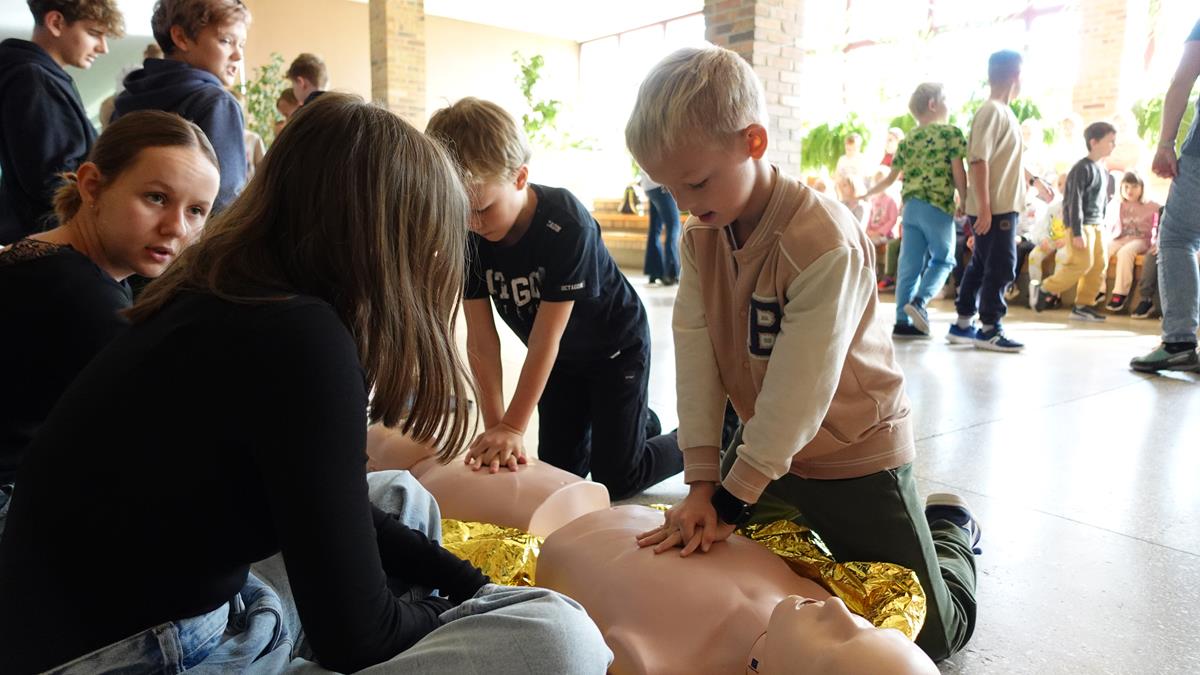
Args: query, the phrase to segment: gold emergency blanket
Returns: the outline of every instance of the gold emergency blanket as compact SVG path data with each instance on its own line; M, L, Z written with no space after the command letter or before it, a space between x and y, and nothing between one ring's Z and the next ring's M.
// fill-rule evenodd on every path
M907 568L891 563L856 562L838 563L829 556L820 540L812 531L793 522L784 520L765 525L751 525L742 529L741 533L764 546L782 558L800 575L816 582L844 601L849 609L882 628L896 628L914 641L922 626L926 615L926 597L915 573Z
M500 527L495 525L442 519L443 538L442 545L446 550L478 567L496 584L511 586L533 586L535 570L542 539L518 529Z
M850 610L864 617L879 627L896 628L913 640L919 632L926 616L926 597L914 572L896 564L859 562L837 563L826 553L818 537L808 529L789 521L779 521L766 525L745 527L741 533L779 555L798 574L816 582L844 601ZM512 586L532 586L535 582L535 570L542 539L520 530L492 525L442 519L443 548L478 567L495 583Z

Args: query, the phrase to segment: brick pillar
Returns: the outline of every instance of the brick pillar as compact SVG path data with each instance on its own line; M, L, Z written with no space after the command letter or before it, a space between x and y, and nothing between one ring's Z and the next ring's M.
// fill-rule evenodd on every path
M1080 42L1080 68L1072 99L1073 108L1087 122L1103 119L1112 119L1128 112L1135 96L1134 86L1144 75L1143 59L1148 31L1147 18L1150 0L1089 0L1085 9Z
M423 128L426 121L426 40L424 0L369 0L370 46L372 97L419 128Z
M736 52L751 64L763 83L770 117L768 158L786 172L796 176L800 173L803 101L798 95L804 56L798 44L801 37L805 0L705 0L706 40Z

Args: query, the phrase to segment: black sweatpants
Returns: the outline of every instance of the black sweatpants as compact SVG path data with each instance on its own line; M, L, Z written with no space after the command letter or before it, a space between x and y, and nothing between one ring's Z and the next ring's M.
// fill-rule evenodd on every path
M682 471L683 463L675 432L647 437L660 431L656 419L651 421L648 406L648 386L650 366L649 336L610 358L591 361L558 361L554 365L539 403L539 459L584 478L590 472L594 480L606 486L613 500L625 499L666 478Z
M990 229L986 235L976 235L973 254L963 275L957 298L956 309L960 317L973 317L978 309L981 324L995 325L1007 314L1007 306L1004 295L1006 288L1016 277L1016 262L1015 229L1018 213L992 214ZM975 217L970 217L969 224L974 225Z

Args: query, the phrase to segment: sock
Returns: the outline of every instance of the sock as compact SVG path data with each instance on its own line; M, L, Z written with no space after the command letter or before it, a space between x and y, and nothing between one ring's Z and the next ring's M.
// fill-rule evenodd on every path
M966 329L970 327L972 322L973 317L967 316L959 316L956 322L956 326L961 329Z
M994 324L981 324L980 328L981 332L991 332L994 328Z
M1164 342L1163 347L1170 354L1175 354L1190 351L1195 351L1197 347L1197 343L1193 342Z

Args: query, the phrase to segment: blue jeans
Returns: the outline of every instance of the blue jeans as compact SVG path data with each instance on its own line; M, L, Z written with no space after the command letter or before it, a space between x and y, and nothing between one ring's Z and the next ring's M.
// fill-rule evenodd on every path
M972 257L964 272L956 303L957 314L962 317L973 317L978 309L981 324L995 325L1007 314L1007 307L1004 295L1006 286L1016 279L1016 260L1015 229L1019 213L992 214L990 230L986 234L976 236ZM969 224L973 226L977 218L969 217Z
M1178 160L1178 175L1174 178L1166 204L1159 237L1159 288L1162 299L1163 325L1163 342L1196 342L1200 321L1200 275L1196 255L1200 247L1200 158L1183 154Z
M918 301L925 305L945 283L954 266L955 233L953 216L921 199L911 198L904 201L902 221L904 229L900 247L896 291L896 325L907 325L912 322L902 309L911 301Z
M83 675L97 672L210 673L274 674L279 673L330 673L313 661L289 584L281 554L254 564L245 585L229 603L201 616L165 623L49 671L55 675ZM613 659L598 630L582 608L569 598L545 589L499 587L489 583L471 599L441 614L443 625L393 659L361 671L372 672L469 674L543 672L604 673ZM368 474L370 501L406 525L440 540L440 512L432 496L404 470Z
M678 207L672 195L662 187L649 189L646 194L650 204L650 221L644 268L644 272L651 278L678 278L680 273L679 252L679 243L681 222ZM665 225L666 239L665 248L662 240L662 232Z

